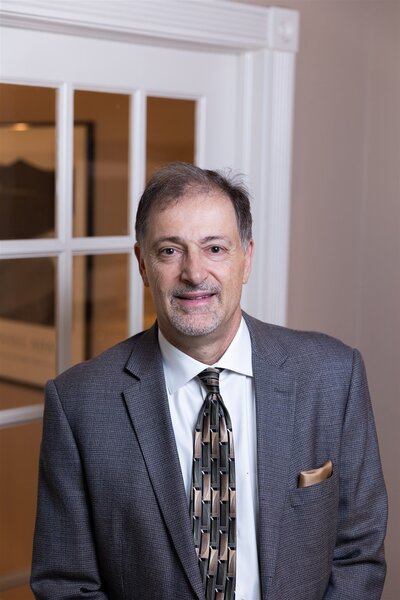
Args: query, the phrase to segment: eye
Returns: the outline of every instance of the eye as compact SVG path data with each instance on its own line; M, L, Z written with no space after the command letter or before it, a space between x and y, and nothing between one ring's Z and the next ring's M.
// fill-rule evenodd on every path
M222 252L224 250L219 246L213 246L210 248L210 252L214 254L218 254Z
M160 254L167 256L171 256L172 255L177 251L173 248L164 248L160 250Z

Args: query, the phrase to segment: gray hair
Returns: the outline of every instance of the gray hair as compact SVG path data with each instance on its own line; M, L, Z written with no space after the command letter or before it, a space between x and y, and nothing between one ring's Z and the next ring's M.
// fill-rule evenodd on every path
M167 165L156 172L149 181L140 199L137 212L135 228L137 241L139 245L143 244L146 232L147 223L151 209L156 208L162 210L172 203L188 193L205 192L221 192L229 198L234 208L240 237L244 249L252 238L252 219L250 205L249 194L242 180L236 175L228 174L217 171L202 169L191 164L180 162L175 162Z

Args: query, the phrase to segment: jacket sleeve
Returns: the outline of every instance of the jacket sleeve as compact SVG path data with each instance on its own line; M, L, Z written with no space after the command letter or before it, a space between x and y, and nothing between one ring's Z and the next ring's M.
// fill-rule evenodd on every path
M93 600L107 600L108 596L103 589L97 561L90 509L79 453L70 427L59 398L55 384L51 380L46 389L45 408L39 474L38 504L34 540L31 585L36 600L77 600L81 598Z
M380 600L386 571L383 544L387 519L387 498L380 460L375 427L364 366L359 352L355 350L353 356L353 368L342 434L340 468L340 493L337 536L330 581L323 600Z

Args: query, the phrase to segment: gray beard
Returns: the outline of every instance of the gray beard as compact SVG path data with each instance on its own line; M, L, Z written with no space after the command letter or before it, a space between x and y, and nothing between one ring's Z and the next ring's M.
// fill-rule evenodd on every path
M211 321L206 324L200 325L196 325L195 322L190 322L186 316L186 318L179 314L173 313L170 318L171 323L177 331L191 337L200 336L206 335L211 333L216 330L220 323L220 319L218 319L217 315L214 315Z
M170 315L171 322L177 331L191 337L206 335L215 331L221 322L220 318L216 312L210 314L207 316L211 316L211 320L206 324L200 325L196 325L196 319L190 320L190 314L178 309ZM198 286L183 286L179 288L175 288L172 293L171 307L174 309L174 296L183 296L188 293L196 291L197 292L201 291L203 292L216 294L218 296L220 292L220 288L216 286L209 286L206 284L202 284Z

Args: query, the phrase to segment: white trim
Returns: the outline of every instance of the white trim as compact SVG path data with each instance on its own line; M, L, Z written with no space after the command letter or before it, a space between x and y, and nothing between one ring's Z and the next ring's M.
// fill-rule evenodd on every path
M57 222L57 230L60 242L63 246L63 250L60 254L57 267L56 292L57 372L63 371L70 365L72 342L72 256L70 242L73 227L72 220L73 158L73 90L69 84L64 84L59 88L57 106L57 137L58 153L56 197L58 201Z
M64 84L58 89L57 100L57 116L56 120L57 132L57 157L56 206L58 207L56 217L56 229L60 243L66 243L70 238L72 234L72 206L73 202L72 195L73 184L72 180L73 174L73 125L74 121L73 112L73 90L69 84Z
M283 51L290 53L295 53L298 51L299 37L299 13L293 10L275 7L271 7L269 10L269 17L268 25L269 29L268 34L268 43L264 45L264 48Z
M206 110L207 106L205 97L200 97L202 98L197 99L196 105L195 118L195 157L194 161L196 165L200 167L204 167L205 163L206 145Z
M131 185L129 204L129 230L130 236L129 241L131 253L129 259L128 295L129 293L128 306L128 330L130 335L138 332L143 329L143 320L144 304L142 280L137 265L133 250L136 239L134 227L135 221L135 216L141 193L145 184L145 163L144 158L146 154L146 94L142 91L136 91L131 99L130 140L130 155L131 175L130 179Z
M0 242L0 256L6 258L15 258L36 257L58 255L68 250L75 254L89 254L127 252L133 249L135 238L132 234L132 236L111 236L75 237L66 242L62 242L56 239L9 240Z
M253 118L253 109L252 98L254 91L253 53L247 52L241 56L240 63L239 104L241 107L240 113L242 118L239 124L238 137L239 141L237 150L238 158L238 163L243 170L243 173L250 173L251 167L252 145L252 131L251 126Z
M244 290L244 308L262 320L282 325L286 323L289 245L292 120L294 89L294 56L290 53L265 50L248 56L244 65L244 77L248 82L253 81L252 95L244 97L243 113L251 116L251 124L247 123L244 133L244 147L250 156L243 156L243 163L252 183L254 207L253 213L257 215L254 225L255 256L251 278Z
M57 255L64 251L65 247L63 243L56 239L47 239L7 240L0 241L0 258L14 258L35 257Z
M277 8L271 9L221 0L139 0L100 0L89 2L76 0L2 0L0 12L3 26L33 29L76 35L92 36L123 41L162 41L176 46L178 42L203 47L211 47L242 52L246 50L255 50L263 48L280 49L290 52L296 52L298 43L298 14L294 11Z
M95 254L110 253L127 252L132 250L135 240L134 236L111 236L107 237L99 236L94 236L85 238L83 237L71 239L70 243L73 254Z
M266 247L262 249L263 255L267 257L266 281L275 283L263 290L263 301L268 305L268 314L265 315L266 319L282 325L286 324L287 312L287 300L289 261L291 160L294 83L294 71L295 67L293 55L283 52L278 52L273 54L271 69L271 84L273 92L272 97L269 129L271 137L271 146L273 150L269 155L270 175L267 197L272 200L266 203L268 208L267 230L263 239L266 243Z
M0 428L4 427L8 427L25 424L40 420L43 415L43 404L37 404L17 408L0 410Z
M72 334L73 312L72 297L73 291L72 287L73 275L73 268L71 252L67 250L60 254L58 260L58 264L56 284L57 295L56 302L57 362L57 373L64 371L71 365L72 347Z

